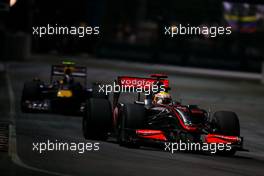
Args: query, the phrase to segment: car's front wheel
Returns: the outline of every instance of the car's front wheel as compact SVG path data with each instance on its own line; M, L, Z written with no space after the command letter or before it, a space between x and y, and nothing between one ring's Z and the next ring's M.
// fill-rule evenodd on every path
M29 110L26 105L25 103L26 101L30 101L39 100L40 98L40 82L38 81L30 81L32 82L27 82L25 83L22 91L21 102L21 111L24 112L29 112Z
M212 119L212 124L214 128L215 131L214 132L215 134L231 136L240 136L240 125L238 117L236 114L236 113L228 111L218 111L214 113ZM219 151L217 152L218 154L230 156L235 154L236 153L236 149L232 148L231 150L227 151Z

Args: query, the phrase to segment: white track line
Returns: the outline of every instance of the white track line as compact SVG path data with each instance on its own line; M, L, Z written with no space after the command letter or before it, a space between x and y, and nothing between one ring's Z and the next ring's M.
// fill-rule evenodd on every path
M17 153L16 131L16 127L15 112L16 112L15 105L15 97L12 85L11 80L8 69L8 65L6 65L6 79L7 83L8 91L10 102L10 122L11 122L9 126L9 155L14 163L22 167L33 171L40 172L45 174L61 176L71 176L69 175L68 175L56 172L46 170L33 167L26 164L20 159Z

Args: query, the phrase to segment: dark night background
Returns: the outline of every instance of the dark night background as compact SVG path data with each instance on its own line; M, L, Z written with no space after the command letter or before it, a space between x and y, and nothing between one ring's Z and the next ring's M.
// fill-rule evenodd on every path
M190 176L194 175L233 176L264 176L264 128L264 88L264 61L263 57L264 47L264 1L252 0L141 0L16 0L15 4L10 6L10 0L0 0L0 157L0 176L61 176L65 175L106 176L132 176L139 175L150 176L173 175ZM51 78L51 65L59 65L63 61L70 61L87 68L87 73L83 87L90 91L94 84L110 85L119 76L128 76L149 78L150 74L157 73L167 74L169 77L172 99L185 105L197 105L208 112L208 121L215 111L231 111L236 113L239 118L241 133L244 143L243 147L250 152L239 151L233 157L218 156L197 152L176 152L172 154L162 149L143 146L137 149L120 146L117 139L110 136L107 141L100 141L100 151L90 151L80 154L76 151L47 151L41 154L34 150L32 144L50 141L68 143L77 143L99 142L95 140L85 139L83 133L83 116L69 116L65 114L42 113L25 113L21 110L21 106L25 85L32 82L42 86L42 81L48 86L54 87ZM232 26L232 34L213 38L202 35L190 35L170 37L164 35L164 26L172 26L180 24L194 26ZM41 37L34 35L32 27L41 26L47 26L47 24L61 26L100 26L100 35L90 35L80 38L76 35L46 35ZM120 105L133 102L135 96L129 93L123 95L120 99ZM99 111L105 108L105 104L98 106ZM34 85L33 94L39 92ZM111 93L108 98L112 102L113 97ZM42 96L36 95L44 99L45 89ZM62 106L63 110L70 106ZM83 115L88 116L88 112Z
M92 54L97 57L117 58L123 60L127 60L179 65L186 66L214 68L229 70L238 70L254 72L261 72L260 62L262 61L263 49L262 41L264 36L262 22L256 21L252 23L254 29L246 32L242 30L243 26L242 22L237 23L239 29L233 30L232 35L213 38L209 38L202 36L184 36L173 38L164 37L163 25L180 24L189 24L194 26L205 25L211 26L218 25L226 26L228 24L224 17L227 12L224 7L224 2L219 0L205 0L201 1L191 0L186 1L160 0L153 1L149 0L130 0L126 1L118 0L114 1L106 0L81 0L77 1L61 0L47 0L43 1L39 0L17 0L16 4L8 9L4 8L3 4L8 3L8 0L1 0L1 19L0 23L1 35L1 60L16 59L25 59L32 53L64 55ZM41 38L32 35L32 26L45 26L48 24L53 24L73 26L78 26L82 25L91 26L100 26L100 35L81 38L74 36L45 36ZM247 15L257 15L256 11L257 6L262 6L256 1L250 1L252 6L249 14L243 14L245 11L240 3L235 4L237 10L233 13L239 17ZM259 16L264 14L262 11Z

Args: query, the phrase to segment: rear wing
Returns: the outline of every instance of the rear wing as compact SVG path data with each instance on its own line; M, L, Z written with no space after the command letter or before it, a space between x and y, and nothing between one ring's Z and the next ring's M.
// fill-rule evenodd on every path
M137 89L138 88L145 91L153 91L154 85L156 85L154 90L158 92L162 90L158 89L163 85L163 89L164 87L165 91L170 90L169 83L169 81L166 76L158 74L154 74L156 75L151 75L151 78L134 77L128 76L119 76L115 82L117 85L121 87L120 90L127 90L127 88L130 92L131 88L134 90L133 88ZM118 91L120 92L114 92L113 101L113 107L117 106L118 102L118 100L122 91ZM152 95L153 94L150 94L146 96L147 99L151 99ZM140 101L140 93L142 92L138 92L138 96L137 101Z
M77 77L86 78L87 74L87 68L85 67L80 66L76 66L60 65L52 65L51 72L51 76L64 76L65 74L65 70L67 69L71 69L72 73L71 75L74 77Z
M143 78L139 77L123 76L119 76L117 80L118 85L121 86L131 88L131 87L138 88L146 88L144 89L150 88L154 85L164 85L164 88L168 89L169 87L169 81L168 79L152 78Z

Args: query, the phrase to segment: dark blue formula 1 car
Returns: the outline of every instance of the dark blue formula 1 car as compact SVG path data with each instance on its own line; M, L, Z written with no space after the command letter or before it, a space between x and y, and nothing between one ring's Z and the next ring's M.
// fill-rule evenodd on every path
M25 83L23 88L21 100L21 108L22 112L42 112L59 113L66 114L77 115L81 114L85 107L87 100L92 97L103 98L108 98L103 94L99 94L97 87L95 84L89 88L87 86L87 71L86 67L79 66L75 66L74 62L64 62L60 65L52 65L51 69L50 82L46 83L38 79Z

